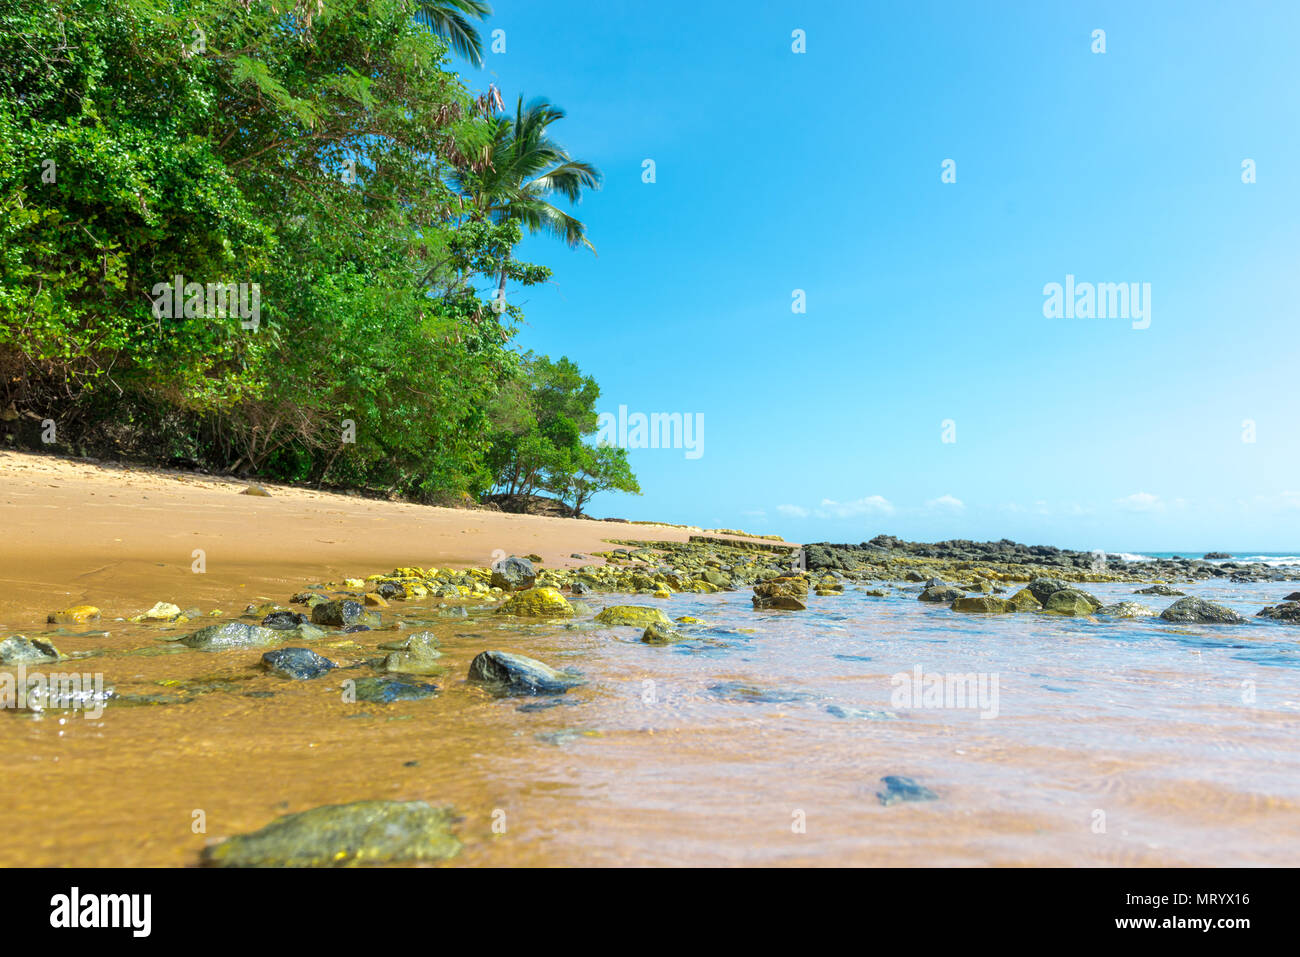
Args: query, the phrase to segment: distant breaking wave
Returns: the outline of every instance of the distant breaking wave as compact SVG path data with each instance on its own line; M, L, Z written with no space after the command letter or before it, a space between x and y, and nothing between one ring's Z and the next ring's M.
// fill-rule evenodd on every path
M1292 565L1300 565L1300 555L1292 554L1267 553L1263 554L1235 554L1229 559L1207 559L1211 563L1218 564L1229 562L1244 564L1261 564L1272 567ZM1172 558L1177 555L1185 559L1200 559L1201 554L1183 553L1156 553L1152 555L1120 552L1118 553L1107 553L1107 557L1128 562L1149 562Z

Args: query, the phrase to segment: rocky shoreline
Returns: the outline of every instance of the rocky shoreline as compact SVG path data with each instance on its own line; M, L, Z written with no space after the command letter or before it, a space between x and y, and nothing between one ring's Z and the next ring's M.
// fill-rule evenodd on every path
M434 631L408 631L394 605L417 602L425 618L497 617L565 627L575 621L636 630L646 645L671 645L701 633L708 625L686 615L673 620L652 604L615 604L596 610L583 599L594 594L629 594L664 600L678 592L711 593L751 588L754 609L802 612L813 598L843 595L849 586L869 597L911 597L969 614L1041 613L1076 617L1157 618L1176 623L1242 625L1247 620L1224 606L1185 594L1170 583L1228 578L1234 581L1280 581L1300 578L1300 569L1189 559L1136 563L1040 546L956 541L919 545L883 535L860 545L743 542L700 534L684 542L617 542L609 550L570 556L585 564L563 569L544 568L538 556L510 556L490 567L459 570L403 566L386 573L310 585L280 603L250 604L237 617L217 608L205 614L163 601L127 620L135 624L166 626L154 638L191 652L247 651L249 667L288 682L320 681L335 693L341 677L344 700L384 705L435 697L441 692L434 680L448 672ZM362 802L290 814L249 835L233 836L204 850L203 863L211 865L301 865L424 862L446 859L458 852L454 809L399 802ZM559 697L586 683L580 672L494 648L482 648L469 664L465 680L496 696ZM213 689L177 680L160 694L119 694L111 687L29 696L24 710L35 715L62 710L185 703ZM14 634L0 641L0 665L51 665L86 657L61 654L53 640L72 633L65 628L33 638ZM1153 582L1135 593L1176 599L1162 612L1134 600L1105 604L1080 586L1087 582ZM47 619L53 626L92 625L103 617L95 606L81 605L52 612ZM1293 592L1258 614L1285 624L1300 624L1300 592ZM307 646L344 635L357 642L356 651L330 657ZM923 791L900 777L880 801L912 800ZM719 685L729 694L749 694L751 689ZM364 650L370 632L374 651Z

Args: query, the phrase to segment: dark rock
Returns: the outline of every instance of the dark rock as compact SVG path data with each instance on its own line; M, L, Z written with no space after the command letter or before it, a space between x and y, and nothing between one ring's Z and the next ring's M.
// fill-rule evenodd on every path
M645 630L640 641L649 644L667 644L679 642L686 639L686 636L675 630L659 623L652 623Z
M1034 578L1027 586L1028 591L1045 607L1052 594L1067 589L1068 585L1058 579L1046 577Z
M1257 613L1257 617L1293 622L1300 622L1300 601L1287 601L1275 606L1266 607Z
M918 600L929 602L950 603L965 596L964 590L953 586L952 585L928 585L918 596Z
M365 614L364 606L360 602L348 599L323 602L312 607L311 621L317 625L338 626L344 626L356 624L362 620Z
M270 673L284 678L296 680L306 680L319 677L338 667L334 662L309 649L289 647L277 649L267 652L262 656L261 663Z
M300 613L289 611L279 611L268 614L261 622L263 627L279 630L291 630L300 625L308 622L307 616Z
M585 682L581 678L555 670L542 662L525 656L499 651L485 651L476 656L470 664L468 676L470 680L492 685L499 693L536 695L545 694L561 694Z
M579 580L573 582L571 586L571 593L577 596L591 594L594 590L587 582Z
M534 587L536 580L536 570L533 562L526 558L513 556L499 560L492 566L491 585L507 591L522 591Z
M1134 594L1156 595L1170 597L1175 597L1186 596L1185 592L1164 584L1156 584L1145 588L1135 590Z
M1184 597L1163 611L1159 617L1170 622L1190 623L1239 624L1246 620L1230 609L1218 604L1194 597Z
M709 691L718 697L729 701L747 703L784 703L809 700L812 696L803 692L789 691L776 688L766 688L739 682L724 682L709 686Z
M1228 553L1218 552L1209 552L1203 555L1203 560L1218 560L1231 559L1232 555Z
M452 808L435 808L424 802L364 801L346 805L326 806L282 817L256 832L230 838L203 850L202 863L212 866L254 867L312 867L435 862L455 856L462 846L451 831L456 818Z

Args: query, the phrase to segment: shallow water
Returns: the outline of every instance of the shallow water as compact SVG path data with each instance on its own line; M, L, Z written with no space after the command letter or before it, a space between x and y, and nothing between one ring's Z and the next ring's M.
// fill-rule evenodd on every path
M456 805L465 849L451 865L706 864L966 865L1079 864L1296 864L1300 857L1300 627L1255 619L1242 626L1178 626L1155 620L1068 619L1038 615L962 616L902 592L876 599L849 588L842 597L811 597L808 612L755 612L747 591L712 595L594 596L593 606L639 602L704 620L681 645L645 646L638 629L601 627L587 620L522 626L481 611L461 620L435 619L423 603L399 604L384 615L440 634L447 667L437 699L383 705L345 703L340 681L372 673L364 668L299 683L268 676L257 667L261 650L202 653L157 641L198 627L104 622L104 632L51 626L46 633L65 654L96 650L96 655L40 671L100 671L119 693L168 692L159 682L203 677L217 683L189 703L128 707L110 703L101 717L0 715L0 743L10 772L0 786L0 865L194 865L204 843L316 805L382 797ZM488 648L515 651L582 672L590 683L559 698L497 698L463 680L471 657ZM900 707L891 676L927 672L997 676L997 717L980 717L980 709ZM1296 589L1296 585L1178 585L1249 615ZM345 666L375 657L375 645L398 636L389 630L323 639L310 645ZM876 797L884 775L907 775L938 795L934 801L885 805ZM1175 599L1132 594L1139 584L1084 586L1106 601L1134 598L1160 611Z

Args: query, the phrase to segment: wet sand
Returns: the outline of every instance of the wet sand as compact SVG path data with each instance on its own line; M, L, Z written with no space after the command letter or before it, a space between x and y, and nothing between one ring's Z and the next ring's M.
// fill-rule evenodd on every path
M485 510L441 508L267 484L271 498L241 494L247 482L186 472L96 464L24 453L0 452L0 501L4 533L0 538L0 624L17 629L43 622L47 613L81 602L97 606L107 618L137 614L160 600L204 607L261 601L284 601L306 583L386 572L403 565L449 568L486 567L500 554L539 554L548 568L584 565L569 555L610 549L607 539L684 541L702 529L509 514ZM203 551L206 571L199 575L192 570L195 549Z

